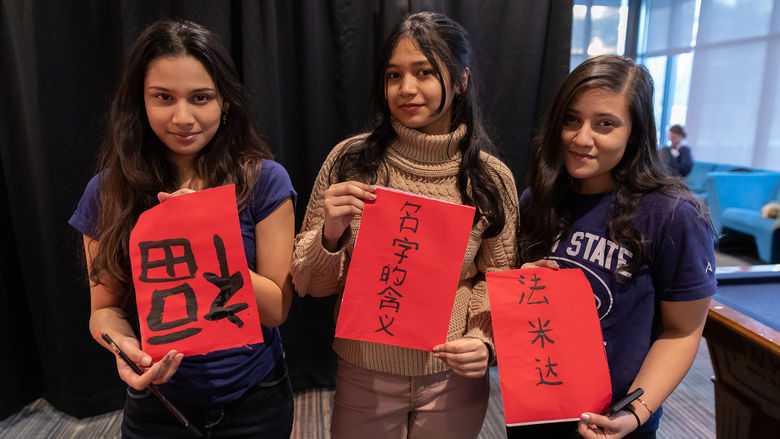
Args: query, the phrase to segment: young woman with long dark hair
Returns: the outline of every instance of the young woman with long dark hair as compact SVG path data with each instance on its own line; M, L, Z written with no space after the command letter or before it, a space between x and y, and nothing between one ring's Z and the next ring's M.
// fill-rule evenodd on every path
M188 433L147 388L150 383L160 384L159 391L175 404L202 434L212 437L289 437L292 426L293 399L277 326L285 321L293 293L289 272L294 233L294 191L284 167L272 161L272 154L252 128L245 94L232 61L213 33L190 21L159 21L146 28L129 48L124 61L123 73L113 101L105 137L100 150L98 174L90 181L70 223L83 234L91 291L90 332L99 343L110 349L99 335L106 332L144 373L138 376L117 356L118 376L128 384L122 429L123 437L182 437ZM234 184L245 251L265 342L186 358L172 349L158 363L140 349L137 309L134 298L129 251L129 236L140 214L167 198L225 184Z
M707 211L692 196L679 178L670 176L658 158L653 107L653 82L646 69L627 58L606 55L589 59L573 70L560 88L533 144L528 189L521 195L518 234L518 252L524 267L539 266L583 269L594 291L611 376L613 400L641 386L645 393L627 408L610 417L587 412L578 423L549 424L510 429L509 436L520 438L574 437L599 438L653 438L662 412L661 405L682 379L695 359L710 300L715 291L713 235Z
M376 184L439 199L476 206L476 213L464 261L446 343L429 352L354 340L336 339L334 345L339 361L331 431L334 437L436 438L474 438L479 433L487 406L489 391L487 365L495 358L488 298L484 278L484 272L512 268L515 263L516 188L511 171L488 151L492 145L482 127L475 101L470 48L464 28L440 13L422 12L403 19L387 40L378 63L375 86L376 120L370 133L345 140L333 149L317 176L302 227L296 240L292 269L294 283L299 293L320 296L342 293L364 201L373 199Z

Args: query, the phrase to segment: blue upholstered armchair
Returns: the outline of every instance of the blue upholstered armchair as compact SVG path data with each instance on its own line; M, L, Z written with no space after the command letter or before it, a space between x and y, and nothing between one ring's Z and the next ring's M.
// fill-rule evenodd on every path
M760 259L768 263L780 263L780 233L776 226L777 220L761 217L761 209L767 202L780 200L780 172L764 172L711 172L707 174L706 183L707 202L714 227L719 236L723 234L728 235L729 230L734 230L754 237Z
M706 179L708 173L716 171L719 165L717 163L698 161L694 161L694 164L689 174L685 178L685 182L692 194L706 203L707 194L706 185Z

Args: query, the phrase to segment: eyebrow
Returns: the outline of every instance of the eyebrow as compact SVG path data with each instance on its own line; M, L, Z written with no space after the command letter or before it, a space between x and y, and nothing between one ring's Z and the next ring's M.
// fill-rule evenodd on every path
M623 119L616 115L611 113L605 112L601 112L603 113L596 113L595 115L598 117L607 117L614 118L622 122L624 120ZM573 108L569 108L568 110L567 108L567 112L579 115L581 113Z
M190 91L190 93L207 92L213 92L217 91L213 88L208 87L204 87L202 88L198 88ZM150 89L170 92L171 90L167 88L159 86L155 86L153 85L148 87L148 89Z
M412 62L411 65L416 66L420 66L427 65L432 66L432 64L426 59L427 60L423 60ZM388 63L387 68L398 68L399 66L395 64L389 64Z

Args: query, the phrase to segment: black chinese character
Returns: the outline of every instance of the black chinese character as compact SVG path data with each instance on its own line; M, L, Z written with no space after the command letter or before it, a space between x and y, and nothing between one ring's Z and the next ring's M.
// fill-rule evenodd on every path
M401 264L404 259L408 257L405 253L411 249L417 250L419 248L419 244L414 242L409 241L407 237L402 240L400 239L393 239L393 246L400 246L403 250L399 253L395 253L396 256L399 256L398 264Z
M528 297L527 304L549 304L548 300L545 295L541 300L532 301L533 293L538 290L542 290L546 288L546 286L539 286L537 282L542 279L535 274L531 281L535 282L533 285L528 287L531 291ZM522 292L520 300L518 303L522 304L525 297L525 292ZM523 282L524 276L520 275L520 279L517 280L523 285L525 285L525 282Z
M400 306L400 302L398 302L397 298L398 297L403 297L399 292L392 287L387 287L377 295L383 295L385 299L381 300L380 303L379 309L386 308L394 308L397 313ZM397 297L392 297L394 293Z
M389 327L391 326L394 321L394 317L389 320L386 324L381 315L379 317L381 327L374 332L378 332L383 331L385 332L391 336L395 335L389 331ZM385 317L389 317L386 314Z
M392 287L387 287L376 295L383 295L385 299L381 300L380 303L379 309L386 308L394 308L397 313L400 306L400 302L398 302L397 297L398 297L403 297L399 292ZM393 294L395 294L396 297L393 297Z
M422 206L409 203L407 200L400 210L400 211L404 211L404 216L400 218L401 222L399 232L404 231L402 230L406 229L410 230L416 234L419 223L418 218L411 216L409 210L404 210L404 208L409 207L413 207L416 209L411 213L416 213ZM412 222L413 220L413 225L406 225L406 221Z
M142 272L139 278L139 281L153 283L175 281L194 278L197 268L194 256L189 241L180 237L179 239L169 239L157 241L148 241L140 242L139 245L141 256L141 266ZM165 267L166 271L167 277L149 277L149 270L158 267ZM153 260L149 260L149 254L151 249L162 249L164 254L162 259ZM189 273L188 275L176 277L176 273L175 266L178 264L186 264ZM173 257L173 247L180 247L183 251L183 256Z
M152 296L151 308L147 318L147 325L151 331L162 331L185 325L189 323L197 321L197 299L193 290L187 283L173 288L153 291ZM176 320L165 322L163 320L163 316L165 309L165 304L167 297L183 294L185 302L185 308L188 316ZM202 328L189 328L158 336L153 336L147 339L148 343L154 345L168 344L194 335L201 332Z
M398 274L394 278L393 285L397 286L401 286L405 279L407 271L394 266L391 272L389 265L385 265L382 269L382 273L379 280L386 284L390 279L390 273Z
M557 363L552 363L548 355L548 361L545 366L546 370L546 374L543 375L542 371L540 367L534 367L539 373L540 380L537 384L537 386L544 384L545 385L561 385L564 381L548 381L545 379L551 376L549 375L553 375L558 378L558 374L553 370L553 366L557 366ZM535 359L536 362L542 362L538 359Z
M528 331L528 333L535 333L536 337L532 340L531 344L534 344L537 340L541 340L541 347L544 348L544 343L546 339L550 343L554 344L554 341L546 334L553 329L542 329L550 323L550 320L547 320L543 325L539 317L538 320L538 327L530 321L528 323L536 330Z
M220 276L213 273L204 273L204 279L218 287L220 291L212 303L209 313L204 316L205 320L216 321L225 318L240 328L244 325L243 321L235 314L249 307L247 303L239 303L228 306L224 306L232 297L233 295L241 289L244 284L243 278L240 272L236 272L231 275L228 270L227 261L224 245L222 240L219 236L215 234L213 240L219 262Z

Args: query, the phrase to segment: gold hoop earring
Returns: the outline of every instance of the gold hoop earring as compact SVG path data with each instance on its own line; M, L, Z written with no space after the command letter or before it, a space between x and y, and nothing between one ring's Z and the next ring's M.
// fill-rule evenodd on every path
M227 117L228 113L227 111L223 111L221 116L222 124L225 124L226 122Z

